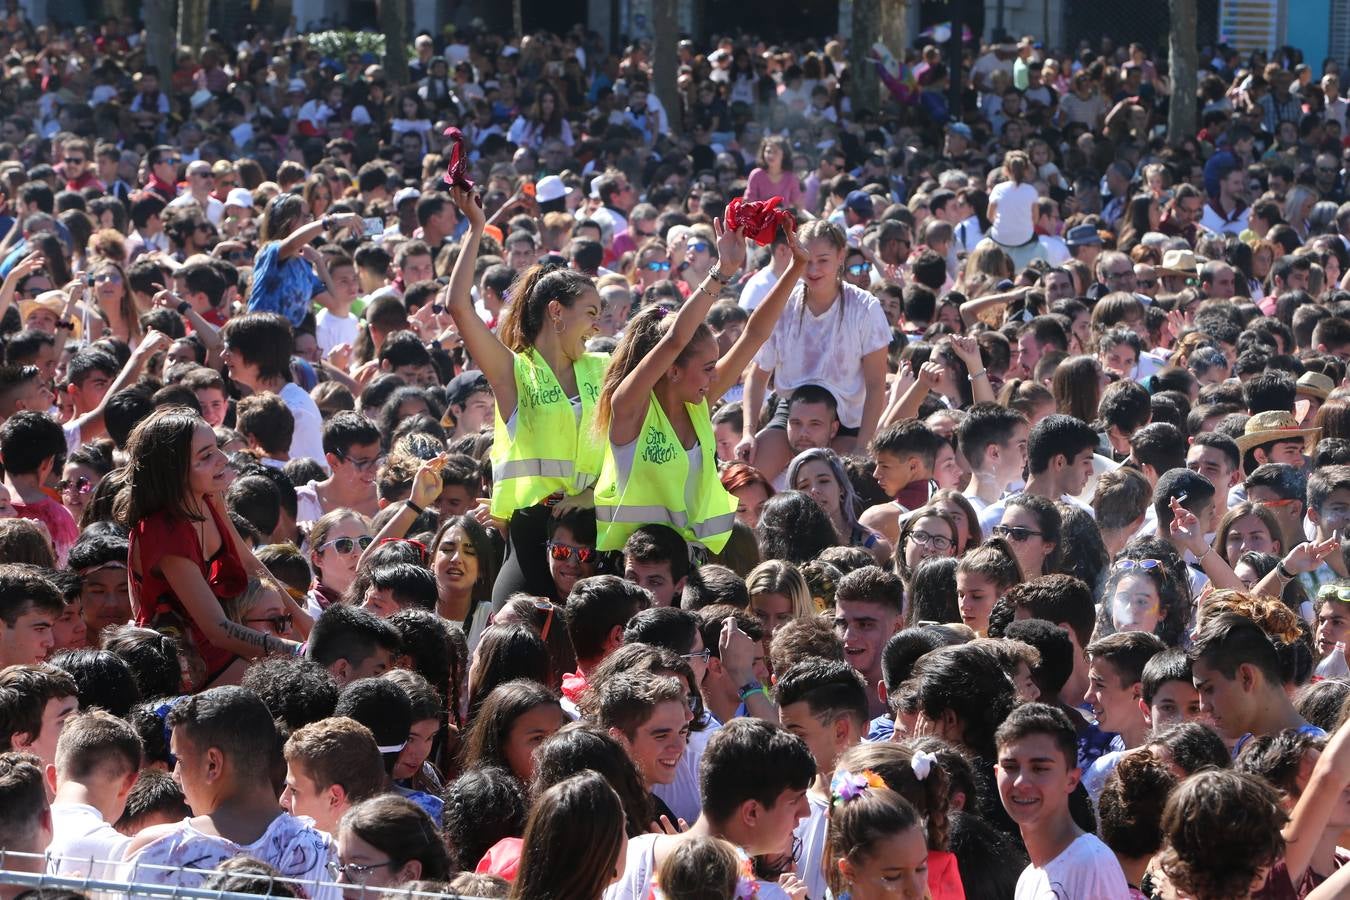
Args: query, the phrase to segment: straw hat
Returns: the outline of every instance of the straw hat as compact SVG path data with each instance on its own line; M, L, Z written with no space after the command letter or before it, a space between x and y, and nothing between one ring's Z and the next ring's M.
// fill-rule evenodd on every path
M1161 266L1156 268L1158 274L1174 276L1184 276L1193 277L1198 275L1199 269L1196 256L1191 250L1169 250L1164 253Z
M67 304L67 299L64 293L58 290L44 292L35 299L19 301L19 313L22 324L26 327L30 315L42 311L50 312L55 319L59 322ZM74 326L69 335L71 340L79 340L82 335L82 323L78 317L74 317L70 320Z
M1245 426L1244 433L1235 440L1240 453L1244 454L1253 448L1276 441L1287 441L1300 440L1304 442L1306 452L1311 452L1320 437L1321 429L1316 427L1301 428L1293 414L1285 411L1277 410L1259 413L1249 418Z
M1299 396L1313 397L1325 401L1335 386L1331 378L1319 372L1307 371L1298 378L1296 385L1296 391Z

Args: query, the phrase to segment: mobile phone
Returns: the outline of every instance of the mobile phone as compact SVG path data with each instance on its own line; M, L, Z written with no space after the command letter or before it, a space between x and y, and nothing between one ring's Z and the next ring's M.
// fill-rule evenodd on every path
M536 195L536 187L534 181L526 181L521 187L521 191L524 195L534 198Z
M364 233L370 235L378 235L383 233L384 229L384 224L383 219L376 217L369 217L362 220Z

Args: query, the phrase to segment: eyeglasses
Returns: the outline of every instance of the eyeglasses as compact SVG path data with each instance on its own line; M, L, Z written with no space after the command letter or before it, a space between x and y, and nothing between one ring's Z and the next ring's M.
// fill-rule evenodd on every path
M950 549L953 545L952 540L946 537L932 534L922 530L915 530L910 533L909 537L917 544L921 546L930 546L934 549L940 552L944 552Z
M324 543L317 548L318 553L332 546L340 555L349 555L359 544L360 550L365 550L373 541L373 537L365 535L358 538L342 537Z
M653 261L644 264L643 269L647 271L667 271L672 267L668 261Z
M90 493L94 488L89 478L85 476L80 476L74 480L66 479L59 481L57 487L59 492L64 494L70 492L73 487L73 492L81 495Z
M114 270L108 270L97 273L93 276L94 283L100 283L104 282L121 284L122 280L121 274Z
M702 241L695 241L687 244L687 250L690 252L708 252L712 249L709 243Z
M246 624L259 623L269 623L277 634L285 634L290 632L293 624L293 615L289 613L266 617L246 618L242 621Z
M334 451L334 455L338 457L342 461L351 463L358 472L365 472L383 465L387 458L386 454L381 454L373 458L365 460L358 460L351 457L342 451ZM240 254L244 251L238 251Z
M395 865L395 861L391 859L380 863L369 864L343 863L335 861L328 863L327 867L334 879L344 876L349 883L358 884L363 884L374 870Z
M194 177L210 180L214 180L214 175L209 172L200 172L196 173L191 173L193 178Z
M64 160L65 164L70 165L81 165L86 161L82 158L74 157L65 157Z
M1020 526L1009 526L999 524L992 529L992 533L996 536L1011 540L1018 543L1024 542L1033 536L1043 536L1043 532Z
M1137 286L1141 288L1150 289L1157 287L1159 281L1156 279L1137 279Z
M1117 561L1114 565L1115 569L1124 571L1137 570L1151 570L1159 567L1163 564L1160 560L1148 558L1139 560L1129 559L1122 559Z
M581 564L590 564L596 559L597 551L593 548L576 546L550 541L546 545L552 559L562 562L571 559L574 553Z
M233 262L246 262L251 258L246 250L236 250L228 252L225 256L226 261ZM380 457L375 460L378 462L384 458Z
M1134 274L1132 269L1120 271L1110 272L1107 273L1108 279L1113 280L1120 279L1132 276Z
M846 266L847 272L852 275L859 276L867 274L870 267L870 265L866 263L859 263Z

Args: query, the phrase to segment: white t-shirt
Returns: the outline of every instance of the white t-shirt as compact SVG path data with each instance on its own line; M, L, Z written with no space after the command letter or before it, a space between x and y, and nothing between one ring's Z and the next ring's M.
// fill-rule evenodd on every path
M46 851L52 856L52 874L101 880L115 880L126 848L132 839L119 833L105 820L97 809L88 804L56 802L51 805L53 839Z
M211 224L219 226L223 219L224 203L209 194L203 211ZM202 206L190 193L185 193L169 203L169 207L182 207L190 205Z
M1039 196L1034 186L1028 183L1017 184L1011 181L1004 181L995 186L990 195L989 204L996 207L996 215L988 235L997 242L1006 246L1021 246L1034 238L1034 206Z
M773 271L771 264L762 268L749 278L742 289L739 299L739 306L751 313L768 294L777 280L777 276Z
M291 459L306 457L314 459L325 471L329 470L322 444L323 419L315 401L304 390L294 383L288 383L279 391L279 396L291 411L294 419L294 431L289 453Z
M1085 833L1072 842L1067 848L1043 867L1031 865L1024 869L1016 885L1014 900L1128 900L1130 895L1127 880L1115 856L1105 844L1094 835Z
M348 315L342 318L326 309L322 309L316 316L316 341L322 354L326 354L334 347L343 343L353 344L359 333L359 321L356 316Z
M773 373L776 393L785 398L801 385L812 384L827 388L837 400L839 423L848 428L860 427L866 393L862 360L869 353L887 348L891 337L891 329L880 304L872 294L845 283L840 298L819 317L806 309L803 284L795 287L773 332L755 358L760 369Z
M809 815L798 823L793 835L801 844L801 855L797 867L797 874L808 886L807 896L813 898L823 898L827 896L827 887L822 862L826 841L828 823L829 801L808 792Z
M676 816L692 824L701 815L701 802L698 777L699 765L709 739L722 726L709 716L709 723L700 731L691 731L686 748L676 768L675 779L671 784L653 784L653 793L665 803Z

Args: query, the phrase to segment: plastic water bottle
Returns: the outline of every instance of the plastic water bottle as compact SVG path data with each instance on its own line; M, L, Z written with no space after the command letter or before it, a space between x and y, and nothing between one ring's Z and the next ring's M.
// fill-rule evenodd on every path
M1338 641L1332 651L1322 660L1318 664L1315 671L1317 680L1336 678L1346 679L1350 677L1350 666L1347 662L1346 655L1346 644Z

